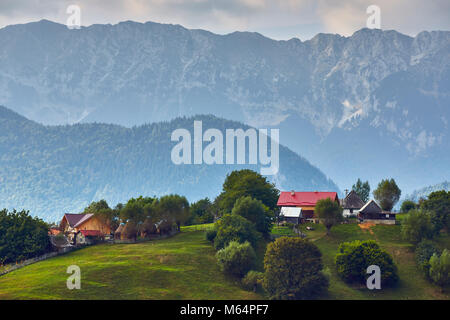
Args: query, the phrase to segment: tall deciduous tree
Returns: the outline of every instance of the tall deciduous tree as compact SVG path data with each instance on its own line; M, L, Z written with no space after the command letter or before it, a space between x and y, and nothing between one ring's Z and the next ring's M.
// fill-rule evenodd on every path
M234 171L228 175L223 185L223 191L219 196L219 205L221 214L231 213L232 210L237 199L245 196L249 196L260 201L271 210L273 211L277 208L276 204L279 196L279 190L263 176L253 170L243 169L245 170Z
M366 202L369 200L370 192L370 186L368 181L364 182L363 183L359 177L357 181L352 187L352 191L353 189L358 195L361 199L362 201Z
M429 194L428 199L422 201L420 205L421 209L428 210L434 212L433 223L437 232L444 228L450 233L450 191L441 190Z
M342 207L335 201L334 201L329 198L325 199L317 201L315 208L315 212L321 221L325 226L327 230L327 235L329 235L329 232L333 226L341 222L343 219L342 211L343 211Z
M101 200L97 202L92 202L89 206L84 209L83 213L89 213L94 214L94 216L98 218L103 224L109 225L112 230L116 229L119 223L119 212L121 211L115 209L111 209L108 204L105 200Z
M111 209L106 201L106 200L101 199L103 200L101 200L97 202L92 202L89 206L84 209L83 213L95 213L105 209Z
M191 204L190 209L190 218L186 221L186 225L211 223L214 222L214 212L213 205L209 199L205 198L197 201L197 202Z
M159 203L159 207L160 213L167 216L172 218L177 225L179 232L181 226L189 217L189 203L184 196L174 195L168 195L160 198Z
M394 179L384 179L378 184L377 189L375 189L373 193L375 198L378 202L383 210L391 211L394 206L399 200L401 195L401 191L398 187Z

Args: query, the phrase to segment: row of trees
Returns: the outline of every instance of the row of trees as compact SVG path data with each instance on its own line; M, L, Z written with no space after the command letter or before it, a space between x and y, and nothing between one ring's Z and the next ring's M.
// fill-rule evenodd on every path
M373 191L373 195L383 210L391 211L392 209L399 200L401 195L401 191L397 185L394 179L383 179L378 185L376 189ZM370 197L370 191L371 189L368 181L363 182L358 178L357 182L352 186L352 190L356 192L363 202L367 202Z
M445 229L448 233L450 230L450 191L441 190L441 191L432 192L428 195L427 199L421 199L418 203L408 200L402 203L401 211L405 213L412 213L413 216L417 214L418 211L424 214L428 214L428 218L424 217L424 220L428 219L430 220L427 224L430 228L431 233L438 234L440 230Z
M159 230L160 233L170 231L174 225L179 231L181 226L191 217L189 209L190 209L189 203L185 197L177 195L168 195L160 198L144 197L132 198L125 204L119 204L111 209L105 200L94 202L84 209L84 213L93 213L99 220L108 225L115 231L121 222L126 224L123 232L126 238L135 238L140 235L144 237L157 232Z

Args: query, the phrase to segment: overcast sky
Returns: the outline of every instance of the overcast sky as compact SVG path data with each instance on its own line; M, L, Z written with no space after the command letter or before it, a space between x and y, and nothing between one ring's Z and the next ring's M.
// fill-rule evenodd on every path
M413 36L422 30L450 30L450 0L290 0L139 0L81 0L77 1L57 0L0 0L0 27L12 24L24 23L46 19L66 24L68 16L66 12L68 5L75 4L81 8L81 24L85 26L98 23L102 24L109 23L114 24L121 21L130 20L142 22L151 21L165 23L180 24L188 28L199 28L222 34L237 31L255 31L276 39L288 39L295 37L305 40L320 32L341 34L347 36L366 26L368 15L365 11L369 5L377 5L381 11L381 29L393 29Z

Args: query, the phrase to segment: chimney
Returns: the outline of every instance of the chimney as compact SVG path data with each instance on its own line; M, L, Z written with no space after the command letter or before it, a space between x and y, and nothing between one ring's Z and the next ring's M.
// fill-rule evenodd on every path
M293 190L291 190L291 196L295 196L295 191Z
M349 195L348 194L348 189L343 190L345 191L345 196Z

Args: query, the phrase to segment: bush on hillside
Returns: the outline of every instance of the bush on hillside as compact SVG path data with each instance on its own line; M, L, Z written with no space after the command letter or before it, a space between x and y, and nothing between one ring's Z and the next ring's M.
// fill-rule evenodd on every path
M394 263L392 257L386 252L382 250L376 242L372 240L362 241L357 240L352 242L345 242L340 244L335 260L338 274L346 281L350 283L354 283L365 284L368 276L367 272L367 268L373 264L381 268L381 282L382 286L393 286L398 280L397 268Z
M431 213L420 210L411 210L403 219L401 225L401 230L403 238L408 241L414 244L418 244L424 239L431 239L435 235L433 231L433 225L431 219Z
M416 248L415 252L416 262L420 270L428 277L429 275L429 270L430 266L429 261L433 254L439 254L439 251L431 241L427 240L422 240L418 245Z
M446 248L439 257L436 253L430 258L429 265L430 263L429 273L430 277L434 283L438 285L442 288L450 287L450 253Z
M265 237L269 234L272 227L272 223L273 215L269 209L259 200L253 198L249 196L239 198L235 203L231 214L236 214L241 216L253 223L257 231L262 233Z
M218 263L222 271L225 273L233 276L242 277L254 266L256 258L255 252L249 242L242 243L242 244L236 241L231 241L225 248L218 251L216 255Z
M252 270L245 275L245 276L242 280L242 284L245 289L249 291L253 291L255 292L260 288L262 288L262 285L264 277L264 273Z
M255 226L246 219L238 215L232 214L228 214L223 216L220 220L216 222L216 226L217 234L214 240L214 247L218 250L223 248L227 246L229 242L234 241L238 241L239 243L243 243L247 241L255 248L257 244L257 241L261 238L261 234L255 230Z
M317 246L305 239L290 237L281 237L268 245L264 259L264 265L265 271L263 285L269 296L272 299L294 300L299 299L310 299L315 298L326 292L329 284L328 278L322 273L323 265L320 251Z

